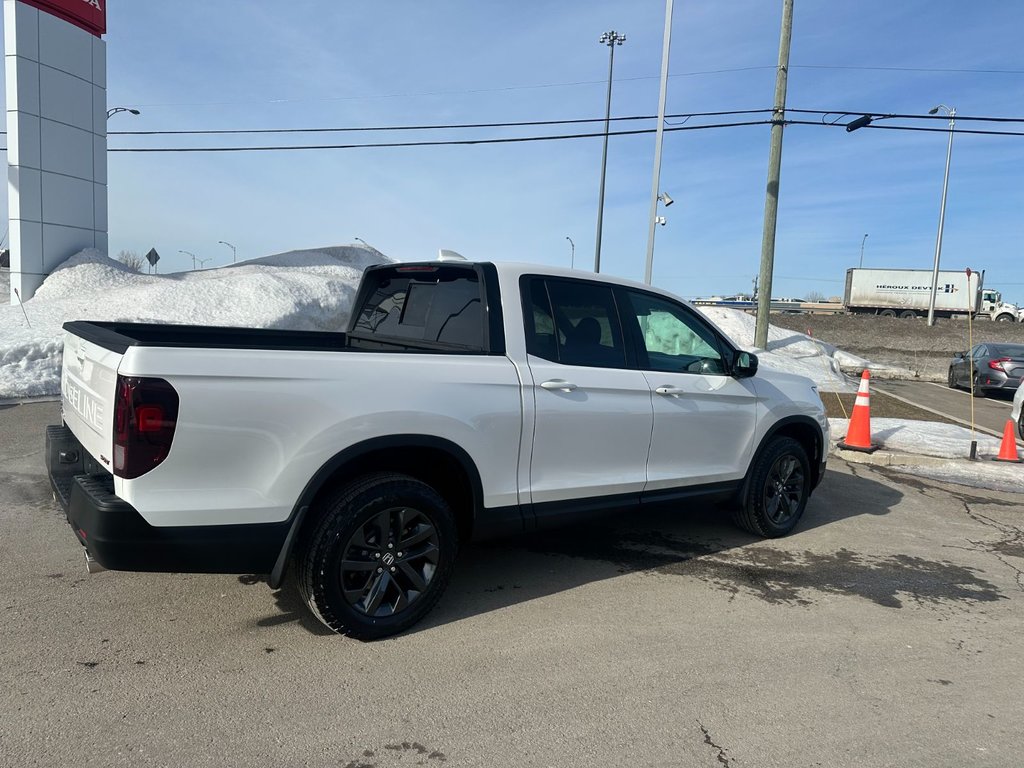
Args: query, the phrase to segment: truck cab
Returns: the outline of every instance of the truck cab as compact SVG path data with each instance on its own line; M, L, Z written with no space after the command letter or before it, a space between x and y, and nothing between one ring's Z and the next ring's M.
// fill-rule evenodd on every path
M1020 309L1015 305L1003 302L1001 292L993 289L982 289L981 313L993 320L1004 322L1017 322L1022 320Z

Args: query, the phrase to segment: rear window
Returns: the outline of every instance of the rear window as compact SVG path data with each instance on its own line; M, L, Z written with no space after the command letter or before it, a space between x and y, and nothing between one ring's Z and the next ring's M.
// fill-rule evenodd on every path
M436 267L396 267L367 272L364 278L366 282L359 295L364 297L351 331L354 336L394 339L413 343L422 342L431 347L439 345L461 351L485 351L485 317L481 281L476 271L470 268Z
M989 346L989 352L994 356L1003 356L1015 358L1024 358L1024 345L1014 344L998 344Z

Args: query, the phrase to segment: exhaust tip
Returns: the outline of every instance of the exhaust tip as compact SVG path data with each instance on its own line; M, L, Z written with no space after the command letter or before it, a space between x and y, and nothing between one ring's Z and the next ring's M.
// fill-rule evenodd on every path
M87 549L85 552L85 561L87 572L90 574L95 574L108 570L94 558Z

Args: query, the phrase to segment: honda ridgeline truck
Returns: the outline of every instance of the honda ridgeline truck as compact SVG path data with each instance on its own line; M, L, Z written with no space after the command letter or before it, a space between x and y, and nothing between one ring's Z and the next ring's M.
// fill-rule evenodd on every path
M325 625L340 633L367 640L400 632L421 619L439 599L450 578L460 541L579 520L582 513L660 503L681 505L698 496L721 501L741 527L759 536L778 537L793 530L824 471L830 433L816 386L807 378L759 368L756 356L739 348L692 306L659 289L610 277L529 265L446 261L371 266L364 274L345 333L98 322L67 322L62 377L63 424L46 430L50 482L92 570L268 574L273 589L291 572L309 608Z

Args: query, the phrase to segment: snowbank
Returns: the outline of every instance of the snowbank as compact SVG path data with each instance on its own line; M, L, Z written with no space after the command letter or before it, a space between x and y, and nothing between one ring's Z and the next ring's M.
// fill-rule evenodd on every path
M830 345L804 334L769 325L767 350L761 350L754 346L756 320L754 316L740 310L705 306L699 309L730 337L737 346L756 353L760 364L770 368L803 375L814 380L822 391L847 392L856 391L856 384L849 381L840 368L840 360L846 365L859 360L866 367L867 362L848 354L840 352Z
M159 275L139 274L92 249L76 254L55 270L24 306L0 305L0 397L15 398L59 394L64 322L75 320L130 321L314 330L339 330L345 327L352 300L364 267L389 260L383 254L360 245L289 251L217 269Z

